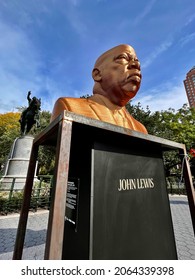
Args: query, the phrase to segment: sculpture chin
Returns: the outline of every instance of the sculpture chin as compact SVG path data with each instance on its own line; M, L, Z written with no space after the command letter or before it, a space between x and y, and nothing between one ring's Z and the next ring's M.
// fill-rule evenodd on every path
M135 74L136 75L132 75L128 76L127 81L128 82L134 82L132 83L140 84L141 81L141 77L139 75Z
M140 85L141 84L134 83L130 83L132 84L126 84L123 88L124 94L131 98L133 98L137 93L139 89Z

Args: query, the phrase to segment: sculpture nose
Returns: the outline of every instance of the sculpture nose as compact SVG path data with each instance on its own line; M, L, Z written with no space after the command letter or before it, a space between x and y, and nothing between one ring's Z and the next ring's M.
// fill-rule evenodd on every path
M140 62L136 59L132 59L129 63L128 65L128 69L132 69L133 68L140 70L141 69L140 66Z

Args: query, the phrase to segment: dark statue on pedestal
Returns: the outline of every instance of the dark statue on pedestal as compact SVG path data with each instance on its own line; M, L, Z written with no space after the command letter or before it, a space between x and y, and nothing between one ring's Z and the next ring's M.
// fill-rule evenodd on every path
M31 151L34 138L32 135L27 135L27 134L35 124L38 128L40 125L40 121L41 99L33 98L30 97L31 93L29 90L27 96L28 103L28 107L21 113L20 121L20 126L21 136L16 138L15 139L12 146L6 162L4 171L3 176L0 181L1 186L6 189L14 188L14 190L23 190L26 180ZM36 177L33 178L36 180Z
M30 131L34 124L35 124L36 128L40 126L40 117L41 103L41 99L39 99L35 97L31 98L30 95L31 95L31 91L29 91L27 97L28 103L29 103L27 108L22 112L20 120L19 120L21 128L21 135L25 135Z

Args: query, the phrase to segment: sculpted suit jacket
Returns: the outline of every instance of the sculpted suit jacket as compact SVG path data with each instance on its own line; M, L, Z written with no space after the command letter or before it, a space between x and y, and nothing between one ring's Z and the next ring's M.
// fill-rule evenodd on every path
M120 126L137 131L144 133L148 133L147 132L146 128L139 122L132 117L126 109L125 107L120 107L115 105L110 102L110 100L103 96L98 94L94 94L94 95L88 98L66 98L62 97L57 100L54 106L52 114L51 121L52 121L64 110L70 111L88 117Z

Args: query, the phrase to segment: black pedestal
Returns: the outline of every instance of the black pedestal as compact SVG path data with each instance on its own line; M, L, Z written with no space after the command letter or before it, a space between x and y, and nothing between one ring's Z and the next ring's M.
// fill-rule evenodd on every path
M175 243L168 196L166 188L165 176L162 155L162 149L159 144L140 139L129 137L108 131L100 131L95 128L77 125L73 128L72 137L73 141L70 156L70 161L69 176L78 178L79 182L79 188L77 202L77 215L75 224L68 220L65 223L63 252L62 259L145 259L177 259Z

